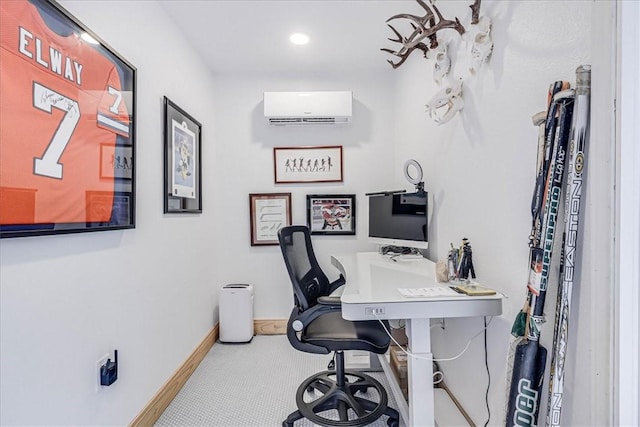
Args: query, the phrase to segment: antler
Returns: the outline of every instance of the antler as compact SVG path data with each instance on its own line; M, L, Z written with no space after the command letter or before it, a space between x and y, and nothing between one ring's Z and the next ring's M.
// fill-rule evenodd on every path
M428 38L430 41L430 48L434 50L438 45L436 32L447 28L456 30L461 36L466 31L459 21L457 17L453 20L448 20L444 18L436 6L432 2L430 6L421 0L415 0L426 12L424 16L419 16L406 13L392 16L386 21L388 26L391 28L398 38L389 40L395 42L402 43L401 49L397 51L382 48L382 50L402 58L400 62L395 63L389 60L387 61L395 68L399 67L416 48L422 50L426 56L429 47L422 41ZM402 18L410 20L414 31L406 38L402 37L400 33L391 25L387 22Z
M405 18L413 21L412 26L414 29L413 33L409 36L408 40L412 40L416 37L422 32L426 31L426 24L429 24L431 26L435 25L435 18L433 13L431 9L421 0L416 0L423 8L426 13L422 17L410 14L401 14L395 15L391 17L386 21L387 23L392 20L400 18ZM414 25L414 22L418 26Z
M440 30L448 28L456 30L460 35L465 34L465 29L460 23L457 17L453 20L448 20L444 18L438 9L434 4L428 5L421 0L416 0L427 12L424 17L420 17L409 14L402 14L396 15L388 19L387 22L399 18L405 18L409 19L418 26L408 39L409 44L407 47L418 43L426 38L433 36ZM434 12L439 21L436 23ZM431 48L437 47L437 41L435 46L431 46Z
M473 4L469 6L471 8L472 14L471 24L478 24L479 20L479 13L481 4L481 0L476 0Z
M404 46L400 50L396 51L386 48L382 48L381 50L392 54L402 59L396 63L388 59L387 61L394 69L397 68L404 63L409 56L415 49L419 49L423 51L425 56L429 49L424 43L418 43L408 48L405 43L406 43L407 39L404 39L398 31L391 25L387 24L390 29L397 35L397 39L388 38L388 40L400 43ZM416 27L412 24L413 29L414 27L414 32L417 31Z

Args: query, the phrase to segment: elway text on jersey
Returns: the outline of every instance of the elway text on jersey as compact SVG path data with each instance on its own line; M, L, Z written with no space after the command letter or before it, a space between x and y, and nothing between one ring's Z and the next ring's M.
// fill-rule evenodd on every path
M43 46L43 40L34 36L31 32L20 26L19 31L18 49L20 53L33 60L38 64L79 85L82 85L82 73L83 65L68 56L63 55L63 53L52 47ZM49 52L48 58L43 57L43 53Z

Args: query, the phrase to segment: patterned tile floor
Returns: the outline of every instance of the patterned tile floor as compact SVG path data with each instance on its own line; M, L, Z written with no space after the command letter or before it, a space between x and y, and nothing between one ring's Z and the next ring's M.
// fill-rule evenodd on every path
M284 335L257 335L249 344L224 344L217 342L173 401L157 421L156 426L276 427L295 409L295 394L299 384L314 373L325 370L332 356L304 353L293 349ZM387 387L389 387L383 373L370 374ZM295 422L296 427L307 427L315 425L305 419ZM378 427L386 426L386 415L371 425ZM396 407L394 397L388 392L390 406Z

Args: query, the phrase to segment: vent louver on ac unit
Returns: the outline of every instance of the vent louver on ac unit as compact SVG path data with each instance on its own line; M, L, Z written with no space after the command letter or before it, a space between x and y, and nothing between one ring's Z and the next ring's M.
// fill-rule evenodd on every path
M349 123L352 115L352 92L348 91L334 92L264 92L264 113L270 125L301 125Z
M268 119L270 124L326 124L345 123L348 121L345 119L341 121L333 117L320 117L316 118L312 117L300 117L278 118L274 118L272 117Z

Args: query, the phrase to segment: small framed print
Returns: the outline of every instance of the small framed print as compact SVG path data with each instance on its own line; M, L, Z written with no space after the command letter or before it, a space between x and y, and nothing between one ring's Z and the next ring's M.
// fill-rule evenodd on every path
M353 194L342 195L307 195L307 226L309 227L311 234L328 235L356 235L356 218L355 205L356 196Z
M202 213L201 186L201 124L185 111L166 97L164 97L164 135L165 153L164 169L165 173L164 180L164 213Z
M321 146L317 147L274 147L274 169L275 183L312 183L343 182L343 174L342 146Z
M291 225L291 193L253 193L249 195L250 209L251 246L278 245L278 239L277 234L280 228Z

